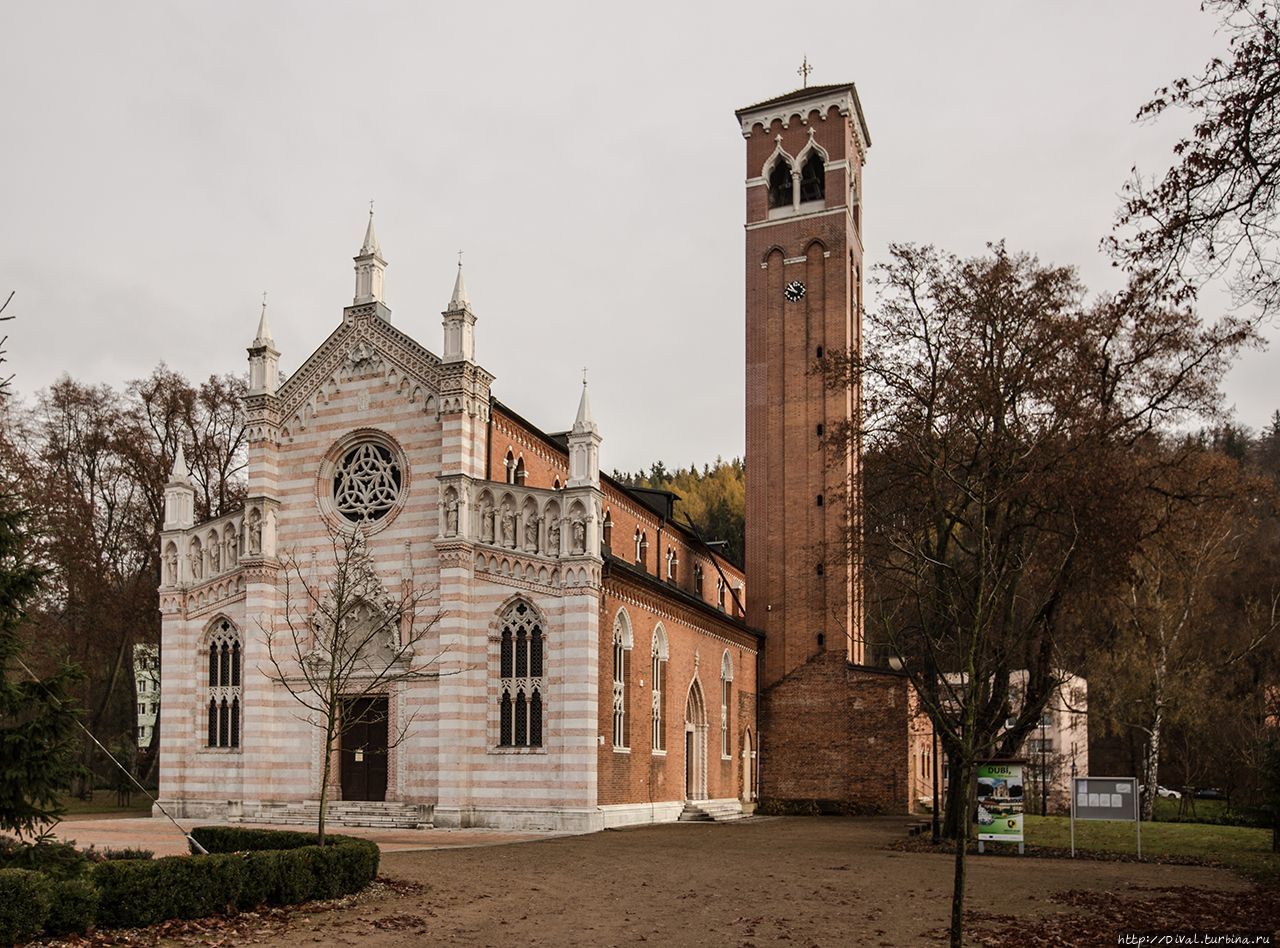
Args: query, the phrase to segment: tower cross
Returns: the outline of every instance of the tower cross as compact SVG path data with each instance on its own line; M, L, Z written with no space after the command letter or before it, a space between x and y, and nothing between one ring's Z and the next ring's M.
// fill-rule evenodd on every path
M797 74L801 76L803 87L807 89L807 81L809 76L813 71L814 67L808 63L807 54L805 54L801 66L797 70Z

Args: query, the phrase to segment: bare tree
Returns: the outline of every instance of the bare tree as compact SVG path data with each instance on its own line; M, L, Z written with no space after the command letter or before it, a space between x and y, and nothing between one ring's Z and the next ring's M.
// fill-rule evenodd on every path
M299 718L324 733L318 836L323 845L333 756L344 734L359 725L373 723L366 698L391 694L401 685L441 676L438 664L443 652L430 653L431 634L441 615L426 611L436 590L415 587L407 570L394 593L387 590L369 553L363 527L343 529L327 525L331 562L324 567L328 578L321 580L314 555L305 566L295 555L284 556L284 631L262 622L271 666L266 676L285 687L302 708ZM395 734L388 734L388 748L404 742L413 721L413 714L397 719Z
M1117 559L1125 563L1132 536L1129 501L1149 476L1138 445L1162 425L1214 407L1219 376L1238 347L1252 339L1249 327L1228 319L1206 327L1189 311L1162 306L1155 286L1136 282L1117 298L1088 305L1074 271L993 246L985 256L964 261L927 247L894 245L890 262L876 271L882 309L869 324L863 350L831 359L829 381L841 391L861 383L867 408L860 425L834 434L850 452L867 445L864 494L865 534L851 530L851 542L870 574L868 624L901 660L950 760L947 827L956 840L951 942L960 945L973 768L999 749L1016 749L1035 728L1047 702L1062 683L1064 620ZM1010 675L1026 668L1024 700L1011 717Z
M1126 580L1117 586L1111 600L1113 625L1093 660L1097 675L1106 685L1098 711L1116 725L1138 731L1142 742L1142 819L1152 819L1167 735L1172 728L1195 736L1213 694L1228 690L1233 667L1264 644L1277 628L1280 605L1274 590L1264 598L1255 590L1232 595L1229 576L1237 568L1255 519L1264 485L1244 475L1236 461L1215 452L1199 451L1188 455L1180 466L1167 469L1138 502L1142 536L1132 554ZM1184 754L1183 781L1190 781L1190 752Z
M1209 62L1199 75L1178 79L1161 89L1137 112L1140 120L1156 119L1171 110L1185 110L1195 118L1191 132L1174 146L1175 163L1158 180L1146 180L1136 169L1125 189L1114 235L1106 243L1118 262L1135 272L1150 269L1173 282L1184 299L1192 295L1203 281L1219 277L1226 279L1238 303L1254 305L1263 316L1280 312L1280 121L1280 4L1275 0L1204 0L1202 7L1218 15L1230 52Z

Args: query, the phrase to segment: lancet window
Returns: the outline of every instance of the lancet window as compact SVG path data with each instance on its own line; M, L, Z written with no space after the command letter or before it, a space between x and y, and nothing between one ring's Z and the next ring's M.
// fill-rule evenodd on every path
M770 172L768 181L769 191L769 208L790 207L793 202L793 186L792 168L790 162L784 159L780 159Z
M625 749L629 747L627 720L629 697L627 683L631 634L630 623L625 610L619 610L613 625L612 650L613 662L612 693L613 745L614 749Z
M721 679L721 753L722 759L729 759L731 755L731 736L729 723L732 698L733 664L729 653L726 649L722 656Z
M545 638L541 617L527 602L517 601L503 613L500 632L498 697L499 711L499 747L541 747L544 739L545 701Z
M664 628L659 624L654 629L651 652L651 692L652 696L651 719L651 732L652 750L662 752L666 751L665 740L664 700L665 684L669 654L668 643Z
M208 652L208 672L207 747L239 747L242 709L242 650L239 632L228 620L222 619L216 625L209 639Z
M825 192L825 163L820 153L815 149L809 155L802 166L800 186L800 201L804 202L822 200Z

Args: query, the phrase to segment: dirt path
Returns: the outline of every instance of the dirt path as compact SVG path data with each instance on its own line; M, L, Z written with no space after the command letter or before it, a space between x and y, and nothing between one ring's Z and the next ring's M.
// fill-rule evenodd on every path
M338 910L299 914L285 930L263 931L264 944L407 945L424 944L598 946L650 943L659 945L742 946L914 945L934 942L947 922L952 864L948 856L891 852L884 847L901 833L901 820L769 819L722 825L669 825L479 849L384 854L382 874L407 884L408 891L384 894ZM1228 871L1191 867L1037 859L973 857L969 905L976 911L1011 917L1056 916L1081 909L1048 896L1067 890L1111 894L1116 899L1181 887L1237 895L1250 887Z

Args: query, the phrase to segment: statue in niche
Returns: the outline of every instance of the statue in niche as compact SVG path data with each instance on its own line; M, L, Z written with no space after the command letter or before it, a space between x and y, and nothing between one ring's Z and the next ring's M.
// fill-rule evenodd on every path
M580 518L575 518L572 527L573 531L572 535L573 539L573 553L578 554L585 552L585 522Z
M235 567L237 560L236 540L233 536L229 536L226 541L226 545L225 560L228 567Z
M220 546L216 540L209 544L209 552L211 571L211 575L215 575L220 571L221 565L221 555Z
M515 515L509 505L504 503L502 510L501 523L502 541L502 545L508 548L515 548Z
M445 510L446 527L445 532L447 536L456 536L458 529L458 511L459 505L456 498L451 495L446 501Z
M534 517L530 517L526 520L525 527L525 551L536 553L538 548L538 520Z
M490 543L494 543L494 510L491 505L485 504L482 514L482 538L483 542Z
M176 585L178 581L178 557L176 549L170 549L165 558L166 576L166 583L169 585Z
M251 555L260 554L262 549L262 526L261 517L256 509L250 514L248 532L248 548Z
M559 519L555 517L550 517L548 527L548 552L554 556L558 556L560 551L560 532Z
M194 548L190 555L191 574L194 579L198 580L202 578L203 568L203 554L198 548Z

